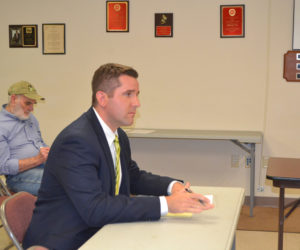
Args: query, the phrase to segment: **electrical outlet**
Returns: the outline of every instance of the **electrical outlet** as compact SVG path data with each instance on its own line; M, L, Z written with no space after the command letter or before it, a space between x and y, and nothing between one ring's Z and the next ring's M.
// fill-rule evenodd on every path
M257 190L259 192L263 192L264 190L264 186L258 185Z
M246 157L245 162L245 168L250 168L251 166L251 157L249 156L250 157Z

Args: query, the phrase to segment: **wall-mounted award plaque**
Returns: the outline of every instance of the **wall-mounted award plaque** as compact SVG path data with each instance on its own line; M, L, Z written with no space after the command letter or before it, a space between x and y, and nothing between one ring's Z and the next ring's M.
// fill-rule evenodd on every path
M106 31L109 32L129 32L129 1L107 1L106 4Z
M173 13L155 13L155 37L173 37Z
M65 24L63 23L48 23L46 24L42 24L43 47L43 54L65 54Z
M288 52L284 54L284 68L283 79L284 77L287 81L300 82L300 50L291 50L293 51L288 51Z
M221 5L220 8L220 37L223 38L234 38L245 37L245 6L243 5Z
M37 36L37 25L9 25L9 47L11 48L38 47Z

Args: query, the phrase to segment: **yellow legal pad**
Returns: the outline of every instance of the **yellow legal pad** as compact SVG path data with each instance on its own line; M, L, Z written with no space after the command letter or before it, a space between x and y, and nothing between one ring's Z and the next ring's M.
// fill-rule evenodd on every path
M172 217L192 217L193 215L193 213L190 213L187 212L183 213L168 213L167 216Z

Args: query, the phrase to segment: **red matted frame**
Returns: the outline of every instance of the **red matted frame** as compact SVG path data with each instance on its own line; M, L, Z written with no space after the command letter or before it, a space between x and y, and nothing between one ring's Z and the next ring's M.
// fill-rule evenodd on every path
M223 38L241 38L245 37L245 5L221 5L220 8L220 37Z
M106 4L106 31L109 32L129 32L129 1L107 1Z

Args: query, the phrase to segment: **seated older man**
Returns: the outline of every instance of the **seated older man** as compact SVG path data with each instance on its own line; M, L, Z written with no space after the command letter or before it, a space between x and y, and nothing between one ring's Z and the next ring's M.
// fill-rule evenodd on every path
M0 174L6 175L6 182L9 189L14 192L22 191L26 191L34 195L37 195L44 169L44 164L48 156L49 148L42 139L38 121L31 113L36 103L44 100L44 98L39 95L33 85L25 81L21 81L12 85L8 90L9 100L8 104L4 104L0 114Z

